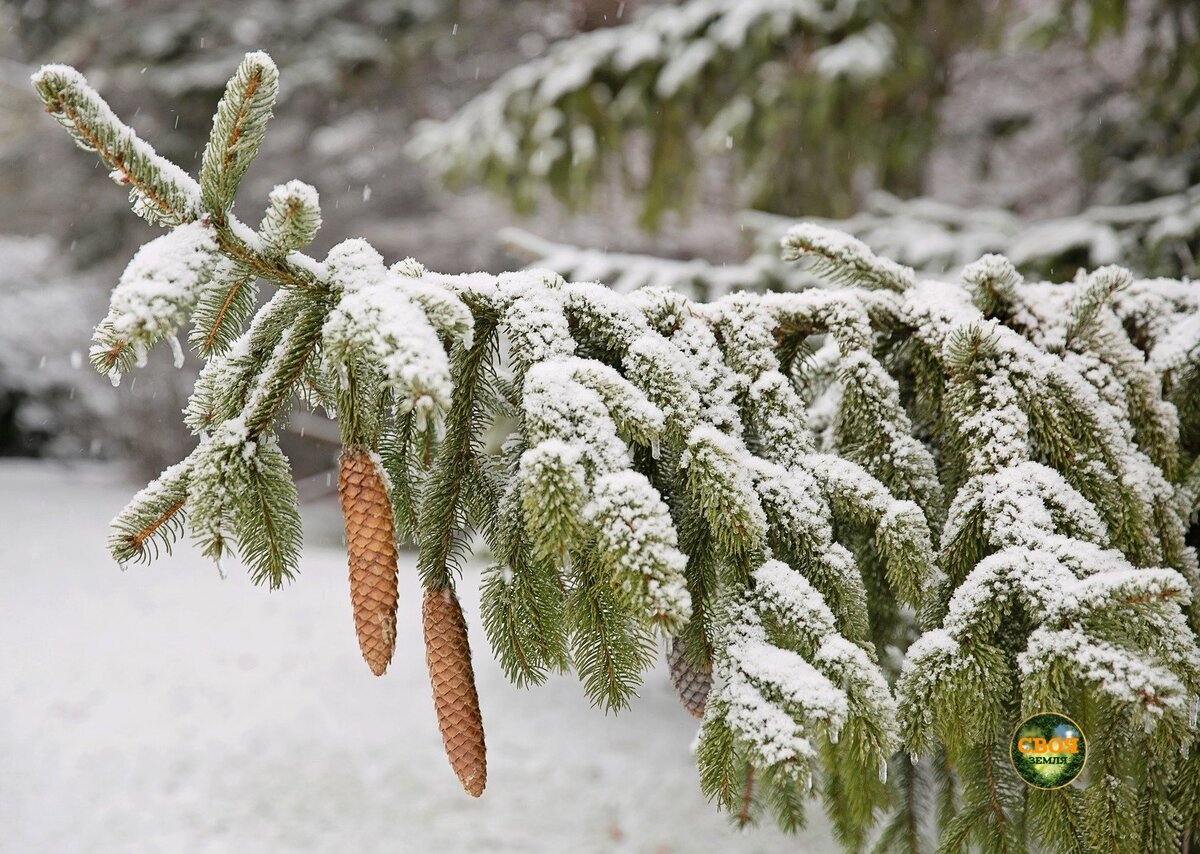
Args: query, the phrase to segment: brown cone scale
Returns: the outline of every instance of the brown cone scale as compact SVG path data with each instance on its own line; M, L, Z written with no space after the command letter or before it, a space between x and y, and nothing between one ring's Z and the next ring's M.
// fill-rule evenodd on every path
M712 684L711 672L707 669L701 669L688 660L684 653L682 644L676 639L672 644L668 657L668 662L671 681L681 704L688 713L697 718L703 717Z
M394 651L397 602L397 557L391 504L386 486L371 457L366 451L345 451L340 458L338 490L344 517L349 569L350 592L358 640L363 657L373 673L378 676L386 671Z
M464 617L454 590L447 588L425 590L423 605L423 618L426 659L433 691L434 704L448 759L466 792L474 797L480 797L486 784L486 748Z

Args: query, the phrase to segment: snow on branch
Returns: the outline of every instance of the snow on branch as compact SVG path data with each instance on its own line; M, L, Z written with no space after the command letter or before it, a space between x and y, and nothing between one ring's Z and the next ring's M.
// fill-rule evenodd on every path
M176 356L176 367L182 367L183 354L175 334L190 316L209 277L218 263L217 241L214 229L203 219L182 226L144 245L126 268L112 294L109 312L96 328L91 356L93 365L118 383L121 375L135 364L144 366L148 350L161 340L170 339Z
M580 204L605 173L605 162L624 155L624 135L646 126L647 113L653 113L652 131L662 142L652 173L671 173L677 185L689 181L680 170L693 143L671 117L685 115L702 123L702 136L722 143L753 123L770 98L763 83L773 63L786 62L792 71L837 94L888 74L894 64L894 40L884 23L868 24L858 2L823 3L812 0L698 0L685 5L650 8L627 23L577 35L552 46L545 55L509 71L447 121L421 123L409 149L439 174L453 182L478 181L491 186L503 185L520 208L532 207L542 181L569 204ZM655 222L663 209L678 205L687 193L669 194L667 185L649 188L645 219Z
M83 75L73 68L62 65L46 65L32 76L32 82L48 111L85 151L94 151L112 171L111 176L120 185L128 186L134 211L153 223L171 226L184 224L197 218L201 211L199 185L179 167L159 155L130 128L118 119L107 104L87 83Z
M810 262L815 270L835 282L849 285L860 284L866 287L879 288L901 292L915 284L915 275L912 270L888 259L876 256L864 243L841 232L810 224L799 224L791 228L783 238L781 243L785 260L805 260Z
M826 281L788 293L733 292L705 302L648 277L629 293L540 271L443 276L408 258L389 266L366 241L341 241L322 262L300 253L321 223L315 190L295 180L274 189L258 231L229 216L228 205L270 111L273 65L251 54L228 87L199 186L133 135L74 71L50 65L34 81L55 118L134 186L134 206L172 229L135 255L96 334L98 368L121 372L192 318L195 349L206 360L184 415L198 447L135 497L113 521L109 547L118 562L150 560L188 534L214 560L237 552L256 582L279 587L299 570L302 541L296 489L275 433L298 399L337 418L343 446L341 491L360 644L381 673L390 655L398 533L417 542L430 662L447 745L470 723L469 748L450 757L476 795L484 743L456 588L476 531L495 560L484 576L480 609L491 649L514 682L535 685L553 671L575 669L589 699L609 710L627 707L666 638L690 709L706 708L696 752L703 790L744 824L770 807L786 828L799 826L811 787L819 787L838 837L857 847L883 812L915 808L916 757L938 756L938 786L956 786L961 834L988 841L1000 825L1041 832L993 769L1022 713L1041 708L1085 709L1098 740L1085 793L1072 802L1110 843L1098 791L1200 800L1200 782L1178 749L1200 750L1194 711L1200 698L1200 568L1189 539L1200 494L1200 396L1196 288L1173 280L1139 280L1112 266L1064 285L1024 280L1004 257L983 256L956 281L925 279L856 238L815 223L789 228L786 257L810 260ZM655 69L648 79L672 97L739 40L847 25L846 4L712 0L668 11L699 16L646 42L614 28L596 39L579 80L513 77L512 88L554 100L585 85L596 61ZM1176 814L1149 809L1153 838L1175 838ZM819 59L830 73L849 73L845 55ZM1133 744L1137 767L1114 755L1110 744ZM500 110L493 94L467 111ZM257 280L278 288L259 306Z

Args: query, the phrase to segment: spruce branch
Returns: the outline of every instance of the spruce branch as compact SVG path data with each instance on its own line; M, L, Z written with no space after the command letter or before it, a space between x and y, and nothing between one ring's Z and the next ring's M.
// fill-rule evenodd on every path
M300 254L321 222L315 190L295 181L275 187L257 232L228 212L239 181L264 132L276 81L268 59L251 54L226 90L198 185L125 128L75 71L48 65L34 83L56 119L131 186L137 211L172 229L135 255L98 330L96 360L106 373L125 371L191 319L193 347L206 360L184 416L198 447L135 497L113 522L108 546L118 561L151 560L186 533L214 559L238 550L255 581L278 587L298 570L301 538L296 489L274 435L297 393L336 418L360 493L346 514L354 597L364 651L377 672L387 665L394 622L397 530L418 541L430 672L447 752L467 791L480 794L486 773L482 728L454 571L477 530L494 558L482 577L482 620L495 656L512 681L531 686L573 666L592 702L615 711L630 704L664 634L675 680L703 720L696 752L703 792L743 825L770 813L785 830L800 827L811 791L819 793L842 846L861 850L883 820L878 849L911 851L923 845L920 817L933 789L942 850L1169 850L1200 816L1195 709L1200 700L1200 572L1194 547L1200 400L1200 302L1182 282L1138 281L1111 267L1069 286L1024 282L1003 258L987 257L965 269L960 283L925 281L854 240L813 225L792 229L786 254L849 286L780 294L733 293L705 305L658 285L627 294L541 272L440 276L410 258L389 266L365 240L342 241L322 263ZM1079 793L1025 794L1004 767L1006 740L1022 714L1049 707L1077 711L1096 757ZM258 281L279 290L258 307Z
M499 79L446 122L421 122L409 150L451 184L475 182L501 193L520 211L534 207L544 186L570 207L584 206L595 197L595 188L617 171L644 202L640 222L653 228L667 210L685 207L697 198L695 162L704 152L736 147L757 206L809 209L850 205L853 168L849 168L846 146L887 174L907 174L911 157L898 142L926 135L928 118L913 114L908 96L927 87L929 57L914 58L897 51L897 32L920 30L925 17L915 10L884 16L867 11L875 6L819 6L795 2L747 3L743 0L710 0L686 11L650 7L641 14L626 14L614 26L577 34ZM957 11L936 17L939 28L977 25ZM798 171L806 177L797 184L786 177ZM775 68L787 68L787 75L772 77ZM602 278L593 272L579 278Z
M680 548L689 557L685 571L688 592L692 607L692 617L674 640L672 649L678 649L692 668L711 674L713 653L713 635L715 628L713 615L719 588L719 577L722 573L720 553L714 546L712 534L700 513L683 498L680 490L674 490L676 505L672 512L679 521Z
M193 310L193 328L188 341L202 357L221 354L229 349L257 308L257 277L241 265L228 264L227 269L214 276L212 281L202 292Z
M569 663L567 644L564 598L559 576L552 565L533 556L526 550L514 550L507 555L505 564L495 564L486 571L481 587L481 609L485 629L497 658L509 679L519 686L542 684L550 673L566 671Z
M128 265L113 291L108 313L95 330L90 357L95 368L118 382L122 373L145 362L148 349L163 339L170 339L176 354L176 363L182 363L182 351L174 335L194 310L198 299L219 261L214 230L206 220L198 220L175 229L143 246Z
M898 769L897 784L899 804L886 823L871 850L875 854L917 854L930 848L926 831L928 811L931 807L928 789L930 784L924 777L921 766L902 753L893 760L893 766Z
M972 300L985 317L1005 317L1011 314L1018 286L1022 284L1023 278L1008 259L1001 255L987 254L965 267L960 276L963 285L971 295Z
M238 496L232 511L232 531L237 540L241 559L250 569L252 581L275 589L293 579L298 568L302 539L298 496L288 461L280 449L274 435L265 435L254 442L243 493Z
M641 682L641 675L653 662L655 646L652 636L639 620L621 606L610 586L604 582L604 573L591 553L584 553L572 561L572 584L566 603L571 655L587 696L593 704L615 712L628 708Z
M790 261L807 260L817 274L837 283L903 292L915 284L915 272L909 268L876 255L862 242L841 232L811 224L794 226L782 240L783 258Z
M223 423L210 435L203 438L193 454L194 465L188 497L189 530L202 554L218 563L232 553L232 521L235 507L241 495L250 491L250 478L247 449L247 434L243 424L233 419Z
M450 365L430 320L419 304L409 299L405 278L389 274L377 252L362 240L348 240L333 248L326 261L337 302L322 326L322 344L327 359L342 365L344 370L352 374L355 362L369 364L381 373L385 387L395 394L403 409L416 412L418 428L438 410L449 407L451 395ZM467 325L458 338L466 347L472 329Z
M415 428L415 416L411 411L385 423L380 431L378 452L390 486L390 492L398 541L412 541L420 527L417 514L424 474L418 454L418 433Z
M47 65L33 75L32 81L47 110L86 151L95 151L121 185L129 185L134 211L151 222L170 227L193 222L204 214L199 185L179 167L159 155L130 128L120 121L79 72L67 66ZM322 288L322 267L310 258L294 253L282 258L271 258L253 231L233 217L214 217L219 248L233 261L244 263L262 277L287 287Z
M1027 820L1031 828L1050 850L1064 854L1084 854L1088 851L1081 794L1070 786L1052 790L1036 790L1029 793Z
M485 390L485 364L491 357L494 344L491 324L479 323L470 346L456 351L453 367L453 398L446 416L445 435L433 464L419 514L420 526L418 537L420 552L418 567L424 586L433 589L452 587L457 555L463 547L460 526L466 522L463 494L469 470L478 451L476 429L477 405Z
M523 453L520 462L520 478L524 512L533 542L533 548L539 559L564 563L571 550L585 544L584 509L590 494L585 472L581 462L581 449L556 438L548 438Z
M265 256L276 258L281 258L308 245L314 238L321 225L321 213L316 188L298 180L292 180L273 188L268 197L268 205L257 231L261 237Z
M895 708L886 680L863 650L837 636L834 618L818 592L800 575L779 561L767 561L753 573L754 594L731 603L729 632L717 656L718 683L705 714L698 751L703 778L710 785L725 778L740 756L767 781L779 774L776 784L809 786L820 762L820 744L847 739L847 749L838 752L834 764L821 766L827 775L845 763L843 783L848 789L833 815L851 817L856 803L870 814L880 801L880 771L896 747ZM743 803L740 820L748 818Z
M318 309L300 315L292 326L288 327L264 364L254 384L250 389L243 410L247 430L254 435L267 429L280 415L302 377L305 363L312 354L318 342L319 324L323 312Z
M123 566L131 561L148 562L157 558L161 549L169 554L173 545L183 534L184 508L187 498L187 484L192 462L186 460L169 467L138 493L110 523L109 550L115 560Z
M202 213L199 188L195 181L178 167L159 155L130 128L119 120L106 103L87 83L82 74L68 66L47 64L32 76L32 84L48 111L84 151L94 151L111 171L118 184L129 186L134 211L156 225L177 226L196 220Z
M691 604L684 574L687 558L677 549L677 535L667 507L645 476L635 472L623 471L603 475L594 484L591 502L584 512L595 532L593 543L598 562L607 572L612 589L629 610L643 615L650 624L670 635L679 631L691 618Z
M197 434L209 431L219 424L237 416L244 408L252 385L257 381L261 369L278 347L286 331L293 326L304 304L302 298L293 292L281 289L259 309L248 329L237 337L226 352L211 355L200 373L184 412L184 424Z
M246 54L234 75L228 82L215 114L211 134L203 155L199 181L202 201L207 210L223 213L232 206L236 192L243 176L256 154L265 134L278 91L278 70L269 56L262 52Z
M732 438L709 426L698 426L689 436L687 445L680 459L680 466L686 470L687 485L691 499L704 515L717 543L731 555L740 566L762 551L766 519L748 473L741 464L738 445Z
M201 295L194 313L194 327L190 341L202 356L226 352L256 309L258 271L245 260L232 260L227 257L220 275L214 275L213 282ZM264 257L279 260L310 242L320 225L320 211L315 188L298 181L290 181L274 188L269 195L268 206L258 231Z
M1099 269L1090 274L1085 284L1073 298L1070 305L1066 333L1068 343L1090 332L1098 314L1111 300L1114 294L1132 283L1133 277L1129 271L1115 266L1107 266Z
M510 479L502 492L499 485L504 474L478 469L472 484L471 516L480 520L481 531L498 562L489 567L481 584L481 613L487 635L498 660L511 680L518 685L540 684L551 671L565 672L569 666L565 612L565 584L557 566L538 557L529 542L532 531L527 531L518 486ZM505 451L506 459L520 456L521 443L515 439Z

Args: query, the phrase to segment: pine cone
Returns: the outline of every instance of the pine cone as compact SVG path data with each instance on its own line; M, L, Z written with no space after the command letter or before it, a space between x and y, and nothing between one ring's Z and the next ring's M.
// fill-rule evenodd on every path
M426 659L431 681L435 706L446 752L452 767L466 791L475 798L480 796L486 784L486 748L464 617L454 590L448 588L428 589L424 593L423 616Z
M677 637L672 643L668 656L670 678L679 700L684 709L694 717L701 718L704 713L708 696L712 686L712 678L710 669L702 669L693 664L684 653L683 646Z
M347 451L341 455L338 487L345 523L351 598L359 644L364 659L375 675L382 675L386 671L394 651L397 602L397 558L391 504L386 486L370 455L364 451Z

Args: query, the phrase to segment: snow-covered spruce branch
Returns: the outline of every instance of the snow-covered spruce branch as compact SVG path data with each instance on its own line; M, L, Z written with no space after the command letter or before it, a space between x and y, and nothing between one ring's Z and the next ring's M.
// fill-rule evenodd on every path
M296 181L276 187L257 231L230 214L239 179L264 132L276 79L269 58L251 53L228 86L197 184L135 137L73 70L50 65L33 78L51 113L134 189L134 207L171 230L135 255L97 332L96 367L118 376L191 320L190 343L206 361L184 417L199 439L195 451L137 495L114 521L110 544L117 561L151 560L187 533L214 559L237 547L256 580L280 586L301 564L297 495L274 433L296 397L337 417L344 447L339 485L346 525L353 607L364 658L380 674L393 656L398 536L417 543L431 681L447 753L466 790L478 796L487 780L482 731L456 572L477 530L494 560L483 576L482 620L496 658L518 685L574 668L593 702L617 710L630 702L664 638L693 710L705 705L697 753L703 790L744 824L769 811L787 828L798 827L814 787L848 850L866 846L883 815L882 850L926 850L923 791L938 789L940 841L1003 850L1157 850L1195 828L1200 809L1197 740L1197 556L1184 540L1200 491L1195 416L1180 407L1197 390L1197 298L1181 283L1137 281L1111 267L1066 285L1025 284L1004 258L984 257L955 283L926 281L853 239L809 224L789 233L785 252L838 284L790 293L735 293L704 303L659 285L624 293L542 272L440 276L410 259L389 266L366 241L344 240L321 263L300 253L321 222L315 191ZM1022 797L1004 763L1001 741L1025 712L1048 707L1070 711L1095 741L1085 788ZM258 279L279 289L258 306ZM498 450L485 437L508 432Z
M770 195L786 170L772 170L765 161L781 162L789 153L827 159L829 168L811 169L808 184L827 182L830 195L844 193L841 152L820 143L831 126L840 126L845 139L856 140L866 157L884 159L879 127L921 126L925 118L888 107L893 120L878 123L881 99L868 106L865 91L879 87L900 89L912 80L912 69L895 59L894 19L869 2L818 3L811 0L696 0L681 8L652 8L617 26L580 34L552 46L546 54L509 72L446 121L420 124L410 150L450 182L477 182L504 192L520 208L533 207L542 184L572 207L586 203L612 161L631 159L626 140L645 132L649 137L643 220L655 224L665 210L682 206L693 196L694 170L689 167L699 145L718 151L737 146L763 195ZM624 169L629 178L641 169Z
M499 232L498 239L505 251L532 268L552 270L570 281L601 281L622 294L642 288L669 288L698 301L712 301L735 291L797 290L818 285L816 278L783 261L773 245L771 253L757 253L742 263L717 264L698 258L684 260L632 253L616 252L553 242L515 227L508 227Z
M1027 277L1071 280L1077 270L1120 262L1151 276L1195 276L1194 258L1200 251L1200 190L1200 186L1143 205L1095 206L1073 216L1027 221L1005 210L959 207L927 198L902 200L880 190L867 196L862 210L845 219L809 220L815 224L853 235L869 245L874 252L937 278L954 275L986 254L1002 255ZM614 252L554 242L510 226L500 233L500 242L512 256L532 267L550 269L572 281L603 281L623 292L646 286L668 287L707 302L736 290L799 291L818 284L809 268L784 261L779 252L780 239L798 222L793 218L750 209L739 214L739 231L750 236L754 250L742 261L719 264L696 258L683 260L636 253ZM1123 320L1136 311L1159 330L1176 328L1168 319L1173 312L1193 317L1198 290L1173 278L1142 279L1114 297L1114 306Z
M1196 554L1183 544L1183 526L1168 506L1172 490L1162 472L1134 442L1138 417L1101 395L1111 378L1095 368L1103 357L1093 351L1084 364L1052 347L1040 350L1009 327L985 320L963 292L924 283L905 295L897 314L912 325L914 343L947 377L940 406L950 423L945 446L953 455L955 493L942 537L942 591L926 603L931 620L938 624L911 647L897 687L904 733L911 750L924 753L939 740L963 778L968 800L945 825L947 833L982 844L1023 839L1020 793L997 781L994 764L1018 714L1053 708L1077 709L1085 731L1105 734L1095 742L1091 784L1084 792L1030 793L1027 818L1034 836L1061 850L1143 850L1148 840L1173 839L1196 819L1170 808L1172 785L1196 786L1176 760L1181 747L1196 741L1195 721L1187 716L1199 685L1195 611L1183 612L1197 587ZM1043 300L1044 316L1063 330L1079 324L1080 310ZM1074 299L1091 299L1117 271L1103 270L1075 287ZM1113 806L1112 792L1156 806L1138 815ZM1014 286L1012 271L996 259L984 261ZM967 281L979 282L981 270L968 270ZM1166 563L1171 569L1136 568Z
M1122 262L1154 273L1189 273L1194 266L1200 231L1195 202L1200 185L1178 193L1181 182L1194 180L1193 156L1185 142L1150 143L1166 115L1185 126L1195 113L1192 82L1173 73L1197 62L1197 16L1191 4L1174 0L1153 3L1144 15L1111 0L1056 0L1018 22L981 2L914 3L903 0L689 0L618 8L616 27L569 36L506 74L446 121L424 123L411 149L451 182L472 181L494 190L523 209L534 205L543 186L569 205L587 204L596 189L620 177L642 199L644 222L652 225L668 210L697 202L695 161L705 148L737 156L752 206L781 213L847 215L861 206L853 188L866 168L880 187L908 196L919 190L937 132L941 104L950 89L944 73L958 57L1013 46L1018 31L1042 39L1092 43L1113 37L1132 47L1145 41L1127 79L1140 105L1100 137L1080 126L1081 159L1095 169L1099 151L1113 152L1113 134L1125 142L1119 159L1133 161L1089 178L1101 198L1141 200L1149 186L1174 195L1135 204L1098 206L1085 217L1065 217L1031 230L1011 244L1014 261L1038 263L1040 272L1085 261L1086 266ZM953 267L998 250L1014 217L995 210L959 218L939 201L918 200L907 208L914 217L878 223L889 257L919 266L981 242ZM1138 32L1139 21L1156 33L1147 41ZM856 214L855 226L872 227Z

